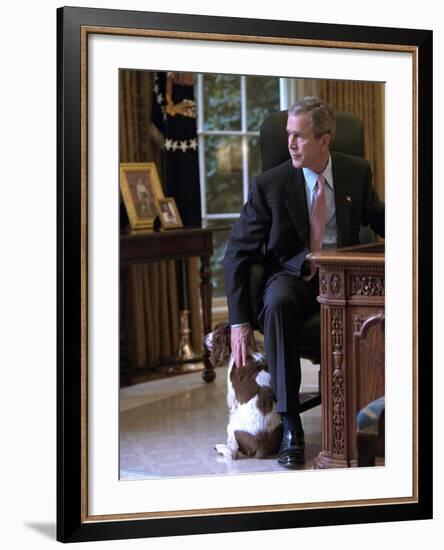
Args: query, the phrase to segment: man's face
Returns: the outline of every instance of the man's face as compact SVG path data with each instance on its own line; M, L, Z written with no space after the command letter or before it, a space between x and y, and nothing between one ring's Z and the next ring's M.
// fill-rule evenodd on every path
M297 168L305 167L319 173L323 170L328 159L330 138L329 134L324 134L320 137L316 138L310 125L310 119L308 113L301 113L301 114L288 117L287 123L288 147L293 166Z

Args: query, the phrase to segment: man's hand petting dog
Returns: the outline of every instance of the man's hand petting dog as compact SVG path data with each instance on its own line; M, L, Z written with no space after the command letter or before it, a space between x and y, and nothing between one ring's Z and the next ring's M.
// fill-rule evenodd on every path
M254 333L250 324L242 324L244 325L232 326L231 329L231 344L234 361L237 368L248 365L248 352L249 348L255 351L257 350Z

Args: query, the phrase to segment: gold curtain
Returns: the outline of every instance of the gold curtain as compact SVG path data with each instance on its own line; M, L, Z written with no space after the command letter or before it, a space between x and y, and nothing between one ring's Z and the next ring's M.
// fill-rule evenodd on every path
M385 113L384 108L384 84L380 83L368 82L325 80L305 80L304 85L304 95L315 95L327 101L335 110L353 113L362 120L364 127L364 135L365 157L370 163L373 171L374 185L379 195L383 200L385 187L384 170L385 161L384 144L385 131L384 124Z
M143 367L156 365L174 358L178 350L179 342L179 320L180 298L178 290L182 288L175 260L131 266L121 270L121 329L125 337L127 367ZM162 180L162 152L151 133L151 109L152 73L148 71L120 70L119 77L120 162L155 162ZM191 258L186 262L187 282L187 299L190 311L191 343L195 352L201 352L202 344L202 333L198 287L198 258Z

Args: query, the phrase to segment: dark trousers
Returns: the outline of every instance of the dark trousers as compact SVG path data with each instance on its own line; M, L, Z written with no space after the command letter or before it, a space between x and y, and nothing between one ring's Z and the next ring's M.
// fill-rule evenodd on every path
M276 399L276 410L281 413L299 413L299 393L301 381L300 353L299 351L301 326L304 320L318 309L319 305L316 299L319 293L318 274L311 281L306 282L297 276L285 273L281 273L271 277L266 285L263 296L263 306L259 316L264 332L264 341L267 360Z

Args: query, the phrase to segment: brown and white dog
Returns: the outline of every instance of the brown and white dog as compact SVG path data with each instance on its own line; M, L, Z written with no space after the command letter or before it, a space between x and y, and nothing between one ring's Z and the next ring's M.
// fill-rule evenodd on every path
M228 363L227 386L227 401L229 413L229 420L227 428L227 444L215 444L215 449L224 456L230 459L237 459L241 453L249 457L262 458L277 453L282 439L282 432L281 415L275 411L275 400L271 385L271 378L266 365L265 358L262 353L251 350L249 354L251 360L247 365L240 368L236 368L231 352L230 334L231 330L229 325L224 322L215 327L214 331L205 337L205 344L210 352L210 360L214 367Z

